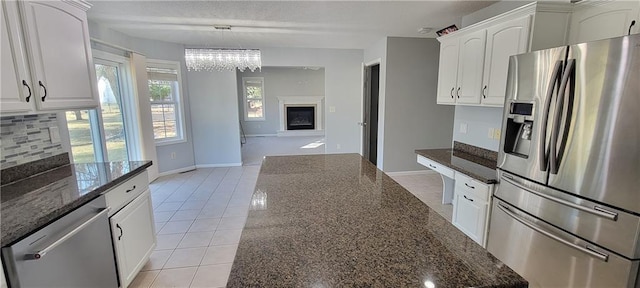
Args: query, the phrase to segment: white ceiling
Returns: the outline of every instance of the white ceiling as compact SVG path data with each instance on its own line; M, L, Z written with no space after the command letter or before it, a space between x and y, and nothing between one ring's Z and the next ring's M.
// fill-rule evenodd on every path
M90 2L93 6L88 13L89 19L109 28L134 37L152 39L184 44L193 47L223 47L234 48L287 47L364 49L386 36L413 37L435 37L435 31L454 23L460 27L461 17L497 2L495 1L290 1L148 1L141 0L119 1L101 1L95 0ZM212 26L217 24L232 25L232 31L215 31ZM432 32L425 34L417 33L420 27L434 28Z

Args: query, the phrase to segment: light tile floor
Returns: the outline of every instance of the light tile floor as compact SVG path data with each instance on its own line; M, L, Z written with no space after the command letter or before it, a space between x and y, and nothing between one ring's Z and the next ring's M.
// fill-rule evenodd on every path
M158 244L149 261L129 287L224 287L228 279L237 248L249 209L251 198L259 172L259 166L245 166L229 168L208 168L162 177L150 184L151 188ZM452 205L441 205L442 183L439 174L393 176L392 178L441 215L451 222Z
M149 261L129 287L225 287L228 278L248 212L251 198L259 171L260 166L244 166L245 167L199 169L194 171L162 177L150 184L156 224L157 246Z
M442 204L442 192L443 186L440 174L434 173L427 174L403 175L391 176L392 178L428 206L450 222L452 221L453 207L451 204Z

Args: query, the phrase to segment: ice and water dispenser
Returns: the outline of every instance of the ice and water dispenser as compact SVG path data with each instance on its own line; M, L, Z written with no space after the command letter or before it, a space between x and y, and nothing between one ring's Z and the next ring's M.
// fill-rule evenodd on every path
M505 152L519 157L528 158L531 150L531 140L533 125L533 103L525 103L511 102L509 109L509 113L507 117L504 148Z

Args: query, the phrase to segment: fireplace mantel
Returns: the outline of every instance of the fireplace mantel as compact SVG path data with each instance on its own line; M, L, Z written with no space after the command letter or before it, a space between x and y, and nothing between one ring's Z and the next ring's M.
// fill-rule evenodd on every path
M279 124L278 136L298 136L307 135L309 136L324 135L323 124L324 111L323 106L323 102L324 96L281 96L277 97L279 104ZM315 117L315 130L286 130L286 106L307 106L316 106Z

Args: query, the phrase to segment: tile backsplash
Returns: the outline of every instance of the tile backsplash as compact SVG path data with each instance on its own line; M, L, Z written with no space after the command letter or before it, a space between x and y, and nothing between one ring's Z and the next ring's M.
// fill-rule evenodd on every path
M58 127L57 113L49 113L48 114L5 116L0 118L0 169L3 169L64 153L61 143L53 144L50 138L49 127Z

